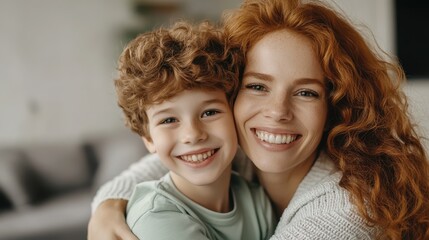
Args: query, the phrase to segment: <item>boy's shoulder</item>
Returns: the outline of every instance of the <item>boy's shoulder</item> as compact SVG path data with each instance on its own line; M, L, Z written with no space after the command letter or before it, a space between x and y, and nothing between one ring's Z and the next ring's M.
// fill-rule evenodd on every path
M182 200L175 196L174 192L176 191L174 187L168 180L169 175L168 174L159 180L153 181L149 181L140 183L136 186L127 206L127 223L131 226L140 219L146 217L153 217L153 215L162 216L174 215L179 214L184 215L189 215L192 211Z
M137 185L131 198L127 206L127 214L126 221L130 228L137 237L147 239L187 239L192 238L200 239L203 237L210 236L210 232L205 225L193 212L189 207L173 194L169 192L171 187L168 181L165 181L165 176L160 180L141 183Z
M127 212L139 212L140 214L144 212L150 211L154 212L163 210L168 211L175 211L182 212L178 206L182 205L180 200L175 197L173 193L175 190L168 180L169 175L167 174L159 180L149 181L143 182L136 185L127 206Z

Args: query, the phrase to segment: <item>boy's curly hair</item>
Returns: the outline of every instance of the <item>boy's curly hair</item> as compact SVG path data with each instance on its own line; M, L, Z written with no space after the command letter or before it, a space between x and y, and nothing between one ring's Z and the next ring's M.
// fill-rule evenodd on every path
M148 106L162 102L185 90L196 89L221 90L225 92L231 106L239 86L239 70L242 60L240 52L236 49L231 48L224 36L223 31L206 22L194 26L187 22L179 21L170 28L162 28L139 35L127 45L119 59L119 76L115 81L116 92L118 97L118 104L123 110L126 121L126 125L141 136L151 139L147 127L148 119L145 111Z

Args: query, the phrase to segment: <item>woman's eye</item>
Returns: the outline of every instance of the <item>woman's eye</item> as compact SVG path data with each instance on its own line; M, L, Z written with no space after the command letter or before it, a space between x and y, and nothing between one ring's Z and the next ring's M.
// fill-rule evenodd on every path
M204 117L202 118L212 116L217 114L220 112L217 110L206 110L208 111L204 111L201 117Z
M309 97L317 97L320 95L316 92L311 90L301 90L303 91L299 91L297 94L298 96Z
M173 118L165 118L167 119L163 119L160 123L161 124L169 124L177 122L177 119Z
M247 89L249 89L257 91L266 91L266 87L262 85L258 84L249 84L244 87Z

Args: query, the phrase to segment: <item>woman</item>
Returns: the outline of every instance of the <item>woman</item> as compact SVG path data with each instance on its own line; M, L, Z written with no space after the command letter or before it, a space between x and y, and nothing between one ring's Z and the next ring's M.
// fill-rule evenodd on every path
M245 56L241 87L234 105L234 112L241 148L256 167L255 174L269 196L280 219L273 239L369 239L378 238L401 239L429 239L429 170L427 156L407 112L407 101L399 88L404 79L403 71L399 66L385 62L376 52L371 50L360 34L339 14L317 2L303 3L297 0L249 0L225 18L225 30L232 43L241 47ZM102 236L95 233L102 226L111 226L109 237L127 228L120 227L123 217L123 207L113 208L108 205L123 205L126 201L110 200L102 204L96 211L90 224L90 236ZM102 189L95 204L107 196L106 192L123 183L132 183L132 169ZM141 168L149 168L152 162L148 161L132 168L137 172ZM117 221L103 219L104 215L122 219ZM116 198L127 198L127 196L112 196ZM117 236L127 236L121 233Z

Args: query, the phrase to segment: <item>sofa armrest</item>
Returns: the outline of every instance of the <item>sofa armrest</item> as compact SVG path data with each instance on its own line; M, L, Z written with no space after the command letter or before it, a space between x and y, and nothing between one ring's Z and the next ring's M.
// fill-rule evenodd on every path
M38 201L43 193L41 184L32 170L28 160L23 153L17 150L3 149L0 152L0 188L4 195L16 210L26 209L30 204Z

